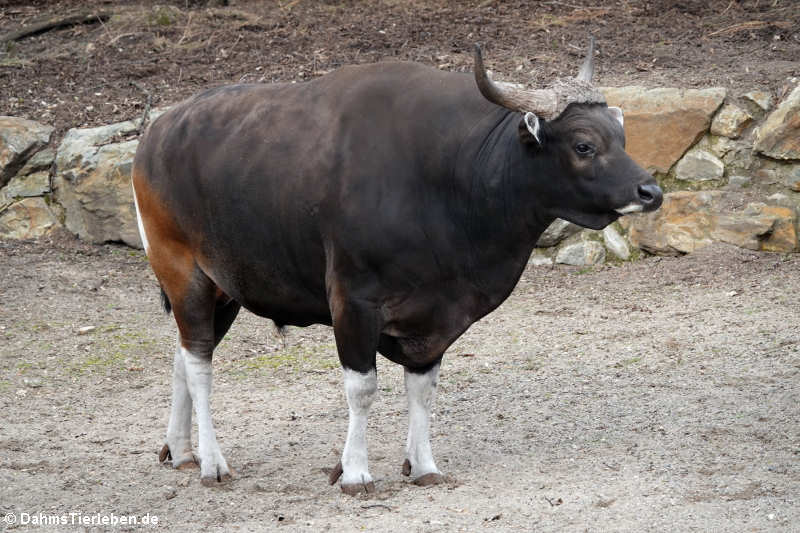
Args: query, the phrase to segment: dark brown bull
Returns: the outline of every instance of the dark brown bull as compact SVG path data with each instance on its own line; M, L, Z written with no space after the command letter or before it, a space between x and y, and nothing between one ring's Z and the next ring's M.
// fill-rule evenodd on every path
M539 236L557 216L591 228L602 228L627 212L657 209L662 195L654 180L625 154L621 110L607 107L601 95L591 87L592 51L577 79L559 80L547 89L521 90L490 81L477 48L475 78L410 63L390 62L344 68L304 84L237 85L209 90L176 106L155 121L142 139L134 162L133 181L143 243L168 304L172 307L180 335L174 363L172 410L161 459L177 467L197 464L190 444L192 405L198 418L201 479L208 484L225 480L231 473L216 441L209 406L212 352L229 328L242 306L281 325L333 325L349 409L349 426L341 461L331 476L348 494L371 489L365 434L368 410L376 394L375 351L404 367L410 419L404 472L421 485L441 480L429 443L429 419L442 354L470 325L503 303L516 284Z

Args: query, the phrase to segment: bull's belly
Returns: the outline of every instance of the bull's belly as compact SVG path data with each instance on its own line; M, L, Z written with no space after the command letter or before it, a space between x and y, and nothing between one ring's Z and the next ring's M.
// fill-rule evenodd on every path
M246 309L259 316L273 320L279 326L289 325L305 327L314 324L332 325L332 321L330 311L324 294L313 294L303 287L297 286L292 286L284 280L277 283L267 280L260 280L260 283L250 285L245 291L237 287L222 289Z
M314 305L309 305L309 302L301 299L291 301L277 302L273 300L262 300L251 298L236 299L244 308L259 316L272 320L280 327L287 325L303 327L315 324L332 325L332 321L330 313L326 307Z
M306 272L292 272L287 267L279 268L277 258L270 261L248 261L241 255L237 261L228 256L224 261L214 261L206 267L217 285L225 294L256 315L273 320L278 325L308 326L314 324L331 325L332 321L322 277L318 280Z

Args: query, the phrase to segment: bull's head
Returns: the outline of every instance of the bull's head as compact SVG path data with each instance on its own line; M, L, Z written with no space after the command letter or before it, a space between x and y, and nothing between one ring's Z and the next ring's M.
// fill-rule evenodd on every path
M557 180L536 191L550 215L593 229L602 229L621 215L658 209L662 202L662 191L653 178L626 154L622 109L608 106L603 95L592 86L594 42L592 38L587 57L576 78L558 79L546 88L531 90L494 82L487 76L479 46L475 46L475 76L478 87L485 98L496 104L521 113L519 125L519 141L523 146L523 157L529 160L530 168L541 170L544 162L550 176L557 176Z

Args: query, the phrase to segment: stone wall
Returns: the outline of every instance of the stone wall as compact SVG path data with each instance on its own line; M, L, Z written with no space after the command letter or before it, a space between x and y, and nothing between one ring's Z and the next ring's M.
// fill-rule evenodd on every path
M724 242L754 250L777 252L798 252L798 212L800 208L800 84L793 80L776 92L753 90L735 94L720 88L697 90L632 87L603 89L610 104L624 108L628 152L637 162L654 174L666 192L663 207L654 213L627 216L602 231L584 230L565 221L556 221L541 238L531 260L537 264L591 265L610 260L625 261L645 253L669 255L688 253L714 242ZM61 226L87 242L100 243L114 241L140 248L130 183L130 171L138 140L139 122L131 121L96 128L72 129L58 142L52 138L52 127L24 119L0 116L0 237L25 239L40 237ZM164 110L151 112L150 121Z
M629 260L643 252L662 255L686 254L714 242L723 242L758 251L798 252L798 211L800 207L800 86L793 80L776 94L755 89L737 94L718 88L696 90L632 87L603 89L609 104L621 107L625 111L626 150L641 165L656 176L666 195L661 209L653 213L626 216L602 231L582 230L562 220L553 225L540 241L532 259L537 264L561 263L584 266L611 260Z

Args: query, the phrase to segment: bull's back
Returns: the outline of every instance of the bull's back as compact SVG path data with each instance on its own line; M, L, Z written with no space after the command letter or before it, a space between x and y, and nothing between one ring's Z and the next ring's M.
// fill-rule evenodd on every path
M443 131L434 132L439 139L460 125L453 122L454 110L439 103L432 94L443 84L461 84L453 75L409 65L346 69L306 84L240 85L213 89L181 103L157 119L142 140L134 164L134 186L150 248L148 254L159 279L176 274L158 268L157 247L165 251L160 255L191 254L195 262L224 292L254 312L288 323L330 322L325 286L326 252L337 239L347 238L355 250L381 246L379 225L392 223L370 209L389 193L398 203L413 201L420 188L409 184L419 172L413 161L424 151L414 143L425 143L402 114L411 106L429 106L420 116ZM415 97L399 86L414 75L430 85ZM450 90L442 102L460 99ZM430 115L438 113L449 118L440 120ZM357 227L362 242L354 242Z

